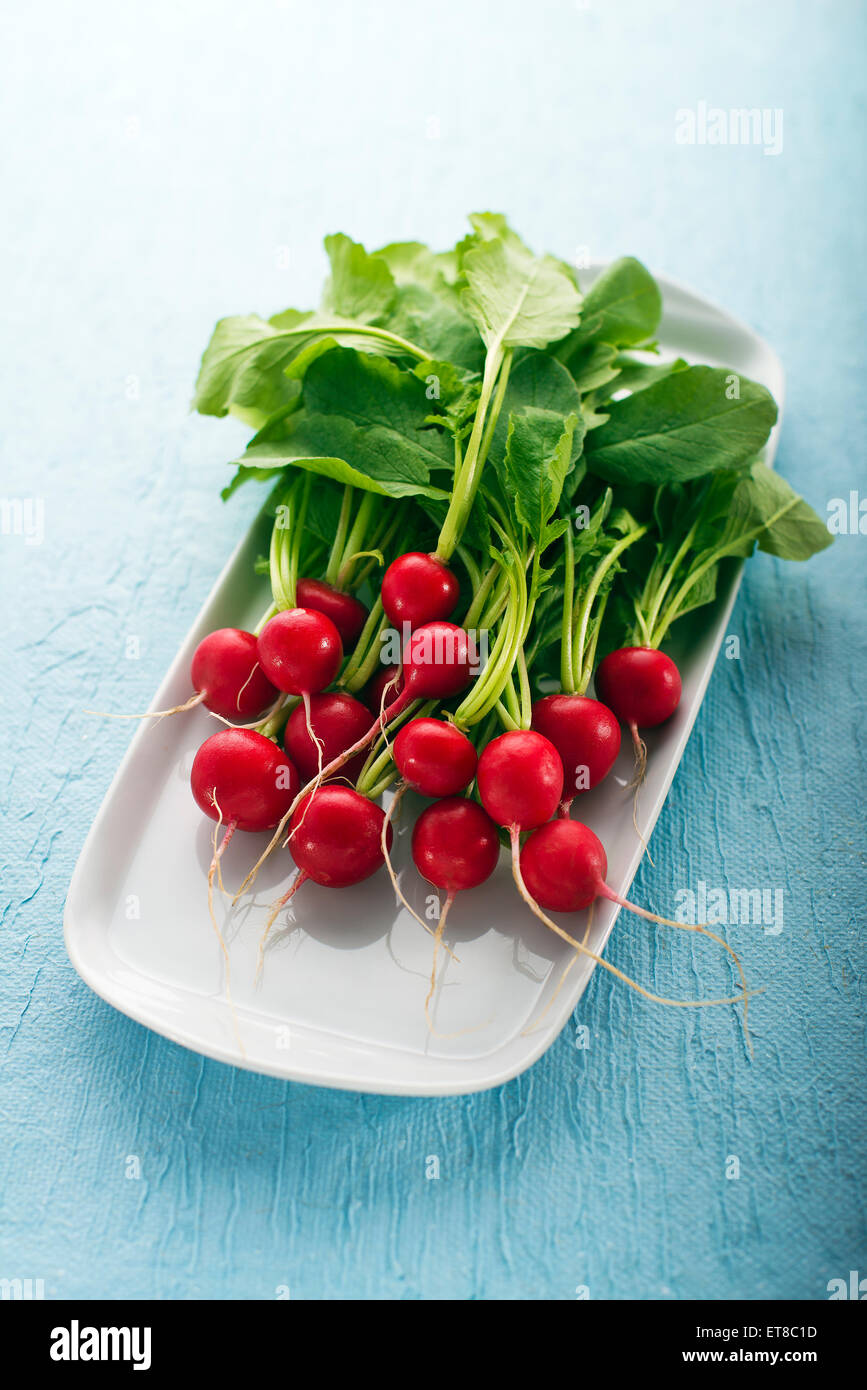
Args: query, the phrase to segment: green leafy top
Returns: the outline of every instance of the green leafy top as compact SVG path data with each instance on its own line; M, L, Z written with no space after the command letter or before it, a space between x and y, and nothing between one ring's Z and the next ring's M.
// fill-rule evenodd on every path
M624 256L595 278L583 299L574 269L552 255L535 256L498 213L473 213L470 232L450 250L436 253L418 241L394 242L372 252L341 233L325 239L330 271L318 310L289 309L266 320L254 314L221 319L203 356L193 404L202 414L236 414L256 429L225 495L250 478L271 483L308 540L279 539L269 561L278 605L288 600L301 561L333 581L357 586L397 549L428 548L465 571L464 621L490 627L495 636L490 664L452 715L468 725L496 717L512 728L527 722L534 672L551 673L551 649L559 640L561 688L586 689L597 650L624 639L658 646L678 618L713 599L722 562L761 549L781 558L803 560L831 542L822 520L761 458L778 412L766 387L724 369L664 359L656 349L663 302L652 275L638 260ZM369 671L378 627L373 625L349 663L346 688L355 689Z
M549 524L559 505L567 475L572 465L572 441L579 418L574 412L564 419L558 412L528 405L521 412L510 414L504 468L508 493L513 497L515 518L526 528L538 547L542 549L555 537Z
M722 469L742 466L763 446L778 415L774 399L764 387L715 367L693 366L670 374L608 406L609 419L588 440L588 468L607 482L660 484L682 481Z
M661 294L650 272L636 258L624 257L612 263L596 280L585 296L581 324L576 336L584 343L591 339L617 347L636 347L651 340L659 327L662 311Z
M388 359L334 346L310 365L303 383L303 407L263 431L251 442L239 464L243 467L282 469L297 466L373 491L395 496L422 495L447 498L448 491L430 484L431 471L452 469L453 446L444 433L428 424L429 406L423 384L414 373Z
M521 346L542 348L559 339L578 324L582 301L575 285L559 261L550 256L534 257L515 237L503 238L497 237L484 240L463 257L463 268L467 284L462 297L465 308L478 326L480 334L489 353Z

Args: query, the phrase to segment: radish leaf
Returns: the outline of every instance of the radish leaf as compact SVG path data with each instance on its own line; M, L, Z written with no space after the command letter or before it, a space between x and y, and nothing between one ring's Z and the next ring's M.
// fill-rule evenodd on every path
M778 414L775 402L765 387L717 368L696 365L666 376L654 384L608 407L610 419L589 437L585 446L589 470L609 482L662 484L698 477L718 470L736 468L749 461L765 443ZM731 397L734 382L738 395Z
M198 413L220 416L231 412L257 429L297 394L298 387L286 374L300 378L318 354L336 344L362 348L370 354L406 355L408 348L417 359L427 354L392 332L338 317L288 310L266 322L256 315L240 316L219 321L202 358L193 404Z
M611 264L596 280L584 298L581 325L573 337L576 345L592 338L617 347L636 347L652 338L659 325L662 309L661 295L654 278L641 262L631 257L624 257Z
M382 258L369 255L363 246L343 234L336 234L325 238L324 244L331 266L331 275L324 289L321 308L323 315L334 314L364 323L379 324L384 323L396 299L396 285L388 266Z
M269 416L291 400L299 388L284 377L284 368L298 350L297 339L284 337L272 325L255 315L229 317L218 321L203 357L195 388L194 407L199 413L223 417L231 411L257 428ZM297 314L296 322L306 316Z
M565 426L566 416L575 415L576 421L572 438L572 455L573 461L580 455L584 434L584 425L581 416L581 396L568 371L552 357L542 352L530 352L514 366L510 376L498 422L492 438L490 457L496 462L502 460L505 455L510 415L523 411L530 406L557 413L562 417L561 426Z
M465 254L463 263L468 286L463 293L464 306L477 325L489 354L511 347L522 346L541 348L560 338L579 323L582 300L574 284L556 259L550 256L536 257L511 233L508 240L498 239L486 240Z
M806 501L795 492L784 478L758 461L736 488L732 501L732 512L745 532L761 526L757 539L759 549L784 559L802 561L831 544L832 538L826 524Z
M447 500L447 492L427 484L385 474L380 476L352 465L341 457L311 456L292 453L288 445L261 445L251 452L257 461L253 466L239 462L238 470L232 482L223 492L224 498L228 497L244 482L252 478L272 481L277 472L292 467L297 467L363 490L390 497L423 496Z
M245 468L272 469L296 465L371 491L393 496L423 494L437 498L449 495L440 488L430 486L430 469L448 469L453 463L453 443L448 436L426 424L429 404L422 381L386 358L337 347L315 360L307 371L303 387L304 408L285 419L275 430L261 431L238 462Z
M558 507L566 477L571 466L572 438L579 418L574 413L564 420L559 413L528 405L521 412L510 415L505 460L505 475L518 521L527 528L539 548L548 544L555 537L549 534L548 524Z
M617 352L616 348L609 344L598 342L579 343L577 350L563 353L557 348L552 355L568 369L578 390L582 393L589 392L606 385L618 377Z

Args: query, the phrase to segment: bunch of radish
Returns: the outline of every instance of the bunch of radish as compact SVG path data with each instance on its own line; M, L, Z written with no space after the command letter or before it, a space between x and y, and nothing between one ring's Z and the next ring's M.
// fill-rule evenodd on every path
M635 260L616 262L582 298L573 270L554 257L534 257L499 215L473 216L471 234L442 256L411 242L371 254L342 236L326 240L332 271L320 311L221 321L203 358L195 404L205 414L236 412L258 429L225 496L250 477L270 481L271 547L256 567L270 577L271 601L252 631L224 628L203 638L191 662L192 695L167 714L202 707L228 726L206 738L192 766L192 795L218 828L208 883L210 902L224 847L236 832L272 832L234 897L253 890L259 866L271 854L286 855L287 889L270 910L260 944L260 965L272 924L288 903L303 923L303 883L349 890L386 865L398 896L413 913L390 859L392 827L408 790L427 800L411 835L412 860L422 879L444 895L434 938L428 1019L447 918L457 895L482 888L507 845L517 892L531 911L574 948L598 958L548 915L578 913L602 897L655 922L667 922L625 901L608 886L605 850L591 828L573 816L583 794L611 776L625 726L634 748L636 791L648 759L644 734L677 716L682 680L673 656L661 650L673 623L713 599L720 564L759 548L801 560L828 541L818 517L758 458L777 414L767 390L744 379L732 404L722 369L659 362L636 349L653 345L662 304L651 275ZM632 796L612 787L628 814ZM742 971L736 1001L749 998Z

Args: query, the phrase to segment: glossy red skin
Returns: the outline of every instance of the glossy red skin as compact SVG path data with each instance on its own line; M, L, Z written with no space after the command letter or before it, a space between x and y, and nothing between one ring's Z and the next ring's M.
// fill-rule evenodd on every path
M536 702L532 708L532 727L552 743L560 756L564 770L564 799L569 803L578 791L595 787L610 771L620 750L621 738L619 723L612 711L599 701L578 694L552 694ZM576 786L581 769L586 769L586 784L583 776L581 788Z
M290 822L290 850L297 865L307 876L323 886L346 887L359 883L374 874L384 863L381 846L384 813L381 808L352 789L338 784L326 784L304 799L299 805ZM393 837L392 828L389 824L386 840L390 850Z
M462 797L453 797L437 802L424 810L414 825L412 840L412 856L419 873L437 888L449 892L464 891L480 885L490 877L498 862L500 846L496 825L479 804Z
M383 692L386 686L390 687L386 693L384 703L386 708L404 690L404 681L402 671L398 666L390 666L383 667L370 683L364 695L364 699L370 710L378 717L383 703Z
M392 624L400 629L405 621L413 628L438 619L448 619L458 602L460 592L458 580L452 571L434 555L417 552L409 552L395 559L387 568L381 586L381 597L384 611Z
M463 691L470 682L477 659L474 646L464 628L445 621L431 621L414 630L403 651L403 671L405 687L400 698L404 705L415 699L446 699Z
M452 797L467 787L474 777L477 764L476 750L466 735L448 722L431 718L415 718L399 730L393 744L393 757L399 772L406 783L421 795L429 797Z
M548 821L562 799L564 775L562 762L553 744L541 734L534 731L510 731L496 738L485 747L479 759L477 774L479 794L483 805L494 821L505 827L529 830Z
M607 875L607 860L601 841L588 827L575 820L560 819L539 827L526 839L520 854L521 873L528 891L540 906L550 911L575 912L587 907L596 899Z
M260 663L266 675L279 690L295 695L318 693L334 681L341 663L343 652L340 636L333 622L326 615L312 609L296 608L281 611L268 621L259 636L257 646Z
M208 634L197 646L191 665L191 678L194 689L204 695L203 702L206 708L226 719L240 723L252 721L265 712L276 700L279 692L267 678L259 663L256 637L251 633L236 628L222 628Z
M270 740L253 730L225 729L209 737L197 751L191 771L191 788L197 804L206 815L227 827L234 822L238 829L254 832L274 828L288 810L301 785L298 773L288 756ZM219 806L214 806L214 795Z
M311 609L324 614L331 619L338 631L344 648L350 648L354 646L369 615L366 607L358 599L335 588L326 582L302 577L296 584L296 600L299 607Z
M681 678L677 667L670 657L655 649L643 647L627 647L612 652L601 662L596 673L595 683L598 696L624 724L640 727L655 727L671 717L678 705L681 695Z
M371 710L347 693L327 693L310 696L310 723L323 746L322 762L326 764L353 744L372 728ZM284 747L298 770L305 784L316 776L319 764L317 747L308 729L304 705L298 705L288 719L284 734ZM362 752L345 764L337 775L355 783L366 760L366 753Z

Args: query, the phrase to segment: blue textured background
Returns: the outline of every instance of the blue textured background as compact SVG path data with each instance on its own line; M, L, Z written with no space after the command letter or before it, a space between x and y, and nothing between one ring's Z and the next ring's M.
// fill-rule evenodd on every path
M0 536L3 594L0 1072L0 1277L44 1278L47 1296L270 1298L284 1285L298 1298L571 1298L585 1284L593 1298L824 1298L827 1279L866 1267L863 1187L864 690L867 674L863 537L846 537L805 567L753 560L733 619L742 659L721 662L634 893L660 904L688 883L783 887L784 932L733 929L750 978L770 986L753 1007L757 1059L750 1064L732 1010L666 1011L644 1004L598 971L575 1019L591 1028L591 1049L576 1051L572 1024L532 1071L492 1094L429 1102L326 1092L244 1074L183 1051L112 1011L79 982L64 954L60 915L73 864L131 731L84 718L83 707L143 708L258 500L253 489L224 508L217 491L243 429L187 414L198 356L218 315L312 301L322 276L321 235L341 228L370 243L410 236L450 244L473 207L503 208L532 244L568 255L633 252L746 318L778 348L788 374L788 408L778 466L818 507L864 482L863 295L864 5L780 0L773 3L553 3L206 3L67 6L36 1L7 18L3 39L4 363L0 376L4 496L45 498L45 543ZM680 993L727 982L711 952L622 918L608 952L621 969ZM674 111L697 104L783 108L784 152L676 145ZM127 1155L141 1158L141 1181L125 1178ZM440 1181L424 1178L430 1154L440 1158ZM129 635L140 638L140 660L124 659ZM739 1158L741 1178L725 1180L727 1155Z

